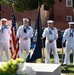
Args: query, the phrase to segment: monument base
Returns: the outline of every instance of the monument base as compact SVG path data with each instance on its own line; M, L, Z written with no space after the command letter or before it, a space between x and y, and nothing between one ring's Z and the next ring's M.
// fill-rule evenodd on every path
M51 64L39 63L26 63L24 64L31 67L36 71L36 75L61 75L61 65L59 64Z

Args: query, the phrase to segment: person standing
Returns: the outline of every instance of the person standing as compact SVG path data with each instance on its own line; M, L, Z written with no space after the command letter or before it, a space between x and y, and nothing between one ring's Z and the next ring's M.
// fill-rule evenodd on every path
M45 46L46 48L45 61L45 63L50 63L50 51L52 50L54 57L54 61L57 65L59 63L59 59L56 47L56 41L58 37L58 33L56 28L54 27L53 26L53 20L48 20L47 23L48 27L44 29L44 31L42 35L42 39L43 38L47 37L46 38Z
M73 66L74 64L74 22L69 22L68 25L69 23L69 28L65 30L64 34L63 35L62 43L63 45L66 40L66 51L64 61L65 66L66 65L70 64L70 51L72 48L73 56Z
M27 18L23 18L23 25L22 25L18 28L16 37L19 38L19 57L23 59L24 59L23 56L24 58L23 54L24 56L23 52L24 54L24 50L26 50L26 55L28 56L30 48L31 40L31 39L33 36L33 30L31 26L29 26L29 19Z
M5 50L6 54L6 61L10 60L10 49L9 51L10 45L10 39L11 29L10 31L11 28L6 24L7 20L6 18L2 18L1 21L2 21L2 25L0 25L0 61L2 61L2 58L4 50Z

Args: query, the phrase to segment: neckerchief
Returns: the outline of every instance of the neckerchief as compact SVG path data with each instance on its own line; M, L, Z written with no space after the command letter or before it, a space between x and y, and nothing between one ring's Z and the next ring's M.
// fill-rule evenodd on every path
M71 33L71 29L70 31L70 35L68 36L73 37L74 28Z
M24 33L27 33L27 28L29 31L30 27L29 26L25 27L24 25Z
M2 26L1 30L3 34L3 32L4 29L8 29L8 26L6 24L5 26Z
M51 28L51 30L49 30L49 34L52 34L52 30L54 30L54 28Z

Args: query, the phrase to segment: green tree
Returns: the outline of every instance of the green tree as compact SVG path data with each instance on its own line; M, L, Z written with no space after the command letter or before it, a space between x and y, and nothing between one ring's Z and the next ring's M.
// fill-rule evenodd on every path
M54 0L0 0L0 1L1 4L5 4L11 6L13 2L15 5L15 10L20 11L26 11L36 9L38 8L38 4L40 7L42 4L46 5L50 8L54 3Z

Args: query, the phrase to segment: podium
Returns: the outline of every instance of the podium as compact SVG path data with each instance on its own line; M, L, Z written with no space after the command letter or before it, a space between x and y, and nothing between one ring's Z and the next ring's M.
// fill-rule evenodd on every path
M51 64L39 63L26 63L24 64L31 67L36 71L36 75L61 75L61 65L59 64Z

